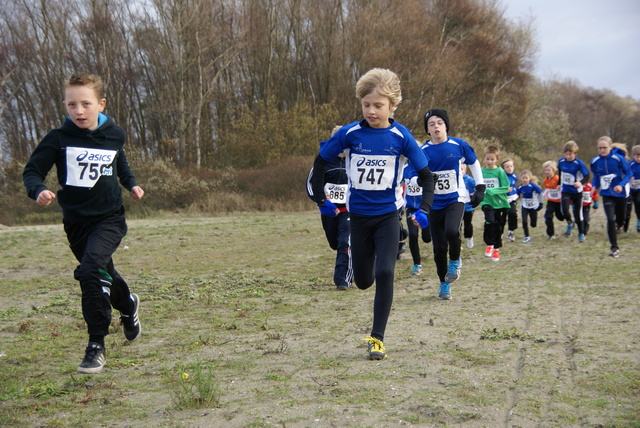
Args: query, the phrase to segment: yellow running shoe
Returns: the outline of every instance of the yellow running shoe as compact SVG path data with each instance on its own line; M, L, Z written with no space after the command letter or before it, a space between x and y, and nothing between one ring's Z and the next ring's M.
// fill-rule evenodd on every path
M368 342L367 346L369 354L369 358L372 360L382 360L387 358L386 351L382 341L373 337L369 336L369 337L362 339Z

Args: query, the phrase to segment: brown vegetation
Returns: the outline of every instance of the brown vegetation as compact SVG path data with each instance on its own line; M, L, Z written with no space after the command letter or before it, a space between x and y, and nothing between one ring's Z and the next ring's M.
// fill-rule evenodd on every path
M502 6L495 0L313 0L160 0L139 1L15 0L0 9L0 186L13 193L16 166L24 163L40 139L63 121L62 83L71 72L85 70L100 74L107 84L107 113L128 132L128 151L135 171L152 180L140 180L152 189L169 175L186 178L165 193L178 209L193 205L201 192L211 194L216 188L202 176L225 176L231 170L266 168L260 175L263 184L272 170L267 167L290 156L313 157L320 141L328 137L333 126L357 120L361 115L354 93L354 81L371 66L386 67L400 73L404 98L396 117L422 139L422 114L431 107L447 108L452 119L451 135L467 138L474 146L488 140L520 159L537 174L542 161L558 157L561 145L572 138L580 144L583 160L595 154L595 140L606 133L629 147L639 142L640 108L637 100L621 97L606 89L583 88L578 82L539 81L531 75L537 49L530 22L505 20ZM293 188L301 181L292 175Z

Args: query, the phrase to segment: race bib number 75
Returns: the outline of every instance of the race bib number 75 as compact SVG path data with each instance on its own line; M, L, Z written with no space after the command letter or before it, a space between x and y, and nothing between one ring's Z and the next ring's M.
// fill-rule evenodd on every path
M109 176L113 175L113 168L112 164L118 151L112 150L90 149L78 147L67 147L66 152L67 174L66 184L72 186L87 188L93 188L96 183L101 176Z

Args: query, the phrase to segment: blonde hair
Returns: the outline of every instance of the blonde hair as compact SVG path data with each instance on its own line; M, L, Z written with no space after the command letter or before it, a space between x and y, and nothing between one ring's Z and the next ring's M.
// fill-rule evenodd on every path
M628 152L627 147L625 143L623 143L614 142L611 146L616 148L624 152L625 159L628 155Z
M527 169L525 170L524 170L520 173L520 177L525 176L523 175L528 175L530 178L530 180L533 176L531 171Z
M557 171L557 165L556 161L551 160L544 162L542 165L543 169L550 167L554 172Z
M105 99L104 81L97 75L91 73L81 72L80 73L72 73L65 83L65 89L72 87L83 86L87 86L93 90L98 100Z
M356 95L360 100L376 90L380 95L388 98L393 107L401 103L402 99L400 81L397 75L391 70L379 68L373 68L363 75L358 81L355 89Z
M537 176L535 175L531 175L530 182L537 184L539 184L539 180Z
M613 146L613 142L611 138L608 136L601 136L601 137L597 139L597 143L601 142L599 141L604 141L608 143L609 146Z
M563 152L564 153L568 151L572 153L577 153L579 149L578 144L574 141L572 140L565 143L562 150Z

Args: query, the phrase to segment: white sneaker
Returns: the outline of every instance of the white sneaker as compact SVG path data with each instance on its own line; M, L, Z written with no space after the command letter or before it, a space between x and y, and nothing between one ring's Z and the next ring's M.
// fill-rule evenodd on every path
M472 248L474 247L474 240L472 236L471 238L467 238L467 248L471 249Z

